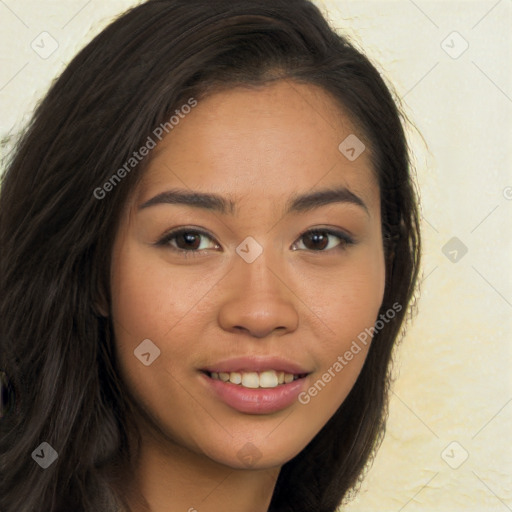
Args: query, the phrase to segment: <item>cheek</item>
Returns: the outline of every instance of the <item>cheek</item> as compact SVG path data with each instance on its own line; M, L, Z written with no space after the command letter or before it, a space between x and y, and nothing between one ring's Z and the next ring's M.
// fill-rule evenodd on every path
M385 284L385 271L383 251L376 243L374 250L355 253L350 257L346 264L313 280L314 286L309 292L311 309L320 320L325 336L327 353L332 354L332 350L342 349L345 344L356 337L361 331L373 325L377 318L383 299ZM307 289L305 285L301 293L307 294Z
M111 279L112 285L112 315L117 352L121 368L133 391L143 392L147 395L157 395L158 390L169 386L169 374L184 377L195 350L199 350L192 341L201 337L203 303L214 288L220 276L213 273L205 273L203 269L180 271L162 259L163 255L140 245L128 242L118 248L112 269ZM154 349L158 356L149 366L144 366L134 353L143 341L149 339L158 348Z
M126 243L119 245L112 267L111 279L112 287L112 301L111 314L113 322L116 347L122 373L133 391L145 389L152 390L157 386L156 373L168 351L161 343L162 335L169 331L178 320L181 302L174 286L161 286L163 276L147 256L133 244ZM145 366L144 358L149 359L150 365ZM145 346L147 350L138 349ZM142 356L148 352L150 356ZM139 353L140 359L136 358Z
M189 313L194 304L196 296L207 284L200 278L173 271L153 255L148 255L147 251L128 245L121 249L122 257L116 259L116 267L113 267L112 278L112 314L115 324L120 328L120 335L119 342L128 335L132 338L142 340L146 338L161 339L182 319ZM195 281L192 287L190 281Z
M299 401L311 408L311 413L323 416L333 414L347 396L358 377L371 344L373 328L377 319L382 302L385 284L385 269L383 252L376 243L375 250L362 253L349 265L335 273L323 281L318 293L310 296L316 318L321 320L318 327L325 335L315 337L320 346L316 349L318 369L312 377L308 388Z
M143 406L153 417L159 417L162 406L171 390L177 391L173 376L190 354L190 343L178 343L183 338L182 325L196 302L193 287L187 286L188 278L175 272L169 276L169 268L150 255L147 250L127 242L124 246L120 246L113 264L111 277L112 289L112 306L111 310L117 355L122 376L125 383L138 404ZM179 392L174 399L178 407L186 408L186 403L179 403ZM144 354L150 353L145 362Z

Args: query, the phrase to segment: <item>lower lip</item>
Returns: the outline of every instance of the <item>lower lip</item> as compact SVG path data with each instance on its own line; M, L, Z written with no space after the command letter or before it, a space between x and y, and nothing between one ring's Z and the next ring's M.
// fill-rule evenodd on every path
M204 381L215 394L219 398L229 406L243 413L252 414L270 414L284 409L293 404L304 387L306 378L300 378L288 384L281 384L274 388L260 388L252 389L228 382L212 378L201 372Z

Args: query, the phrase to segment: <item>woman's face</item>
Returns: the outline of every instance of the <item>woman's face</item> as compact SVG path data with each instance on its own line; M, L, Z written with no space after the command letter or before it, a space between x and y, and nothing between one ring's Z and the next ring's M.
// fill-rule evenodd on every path
M162 450L179 448L234 468L267 468L280 466L300 452L338 409L353 386L362 367L369 345L358 342L358 353L352 342L375 322L383 298L385 279L378 184L373 174L367 149L354 159L361 148L350 139L339 149L340 143L357 131L347 117L320 88L283 81L259 88L238 88L212 95L197 104L154 149L148 169L130 201L116 237L113 250L111 311L121 372L141 412L140 431L154 433Z

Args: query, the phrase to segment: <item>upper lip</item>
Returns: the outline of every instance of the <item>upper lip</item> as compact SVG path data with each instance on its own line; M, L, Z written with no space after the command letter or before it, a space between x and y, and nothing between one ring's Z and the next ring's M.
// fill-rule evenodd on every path
M286 373L297 375L311 373L297 363L278 357L258 357L254 356L250 357L246 357L233 358L215 363L201 369L204 371L221 373L240 372L246 371L259 372L270 370L282 371Z

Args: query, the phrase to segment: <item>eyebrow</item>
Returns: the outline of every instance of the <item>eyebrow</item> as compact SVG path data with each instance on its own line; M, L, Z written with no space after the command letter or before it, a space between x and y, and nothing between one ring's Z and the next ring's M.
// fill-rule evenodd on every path
M236 210L236 206L234 202L216 194L208 193L193 192L177 189L173 189L160 193L139 206L139 211L148 207L161 204L179 204L226 214L235 215ZM345 187L337 187L311 192L305 194L292 196L287 202L285 208L285 214L294 213L300 213L304 212L327 205L337 203L347 203L356 205L364 209L368 215L369 209L361 198Z

